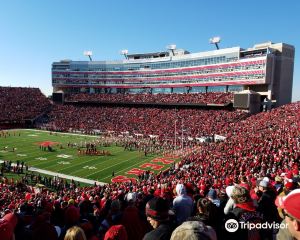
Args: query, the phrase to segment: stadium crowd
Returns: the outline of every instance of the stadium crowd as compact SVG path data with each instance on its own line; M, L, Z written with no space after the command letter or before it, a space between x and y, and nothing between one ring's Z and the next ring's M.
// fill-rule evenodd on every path
M109 184L102 186L81 187L73 186L53 192L46 190L37 191L23 183L1 182L0 201L2 218L0 222L0 239L87 239L91 240L104 239L210 239L274 239L300 239L300 198L299 181L300 135L299 124L300 102L290 104L236 121L220 121L219 129L226 132L227 139L223 142L204 143L194 152L166 171L155 175L151 173L136 181ZM61 118L53 117L58 125L67 119L70 124L74 121L80 126L78 119L86 114L91 126L96 123L91 116L97 111L92 108L80 109L71 106L60 106L54 111L61 112ZM241 228L230 231L234 227L231 223L233 219L246 224L254 224L255 228ZM157 109L151 109L148 118L158 118L165 128L163 116ZM118 108L119 117L127 124L126 112ZM141 111L131 119L139 127L138 120L140 116L147 117ZM108 123L116 119L108 119L109 115L103 113L96 116L101 119L103 115ZM260 229L257 224L269 223L268 229ZM190 116L189 110L181 110L188 113L182 117ZM202 119L206 119L210 114L206 114ZM195 118L193 114L187 122ZM213 112L213 118L219 118ZM113 112L112 108L106 111ZM217 111L221 115L225 113Z
M140 108L132 107L95 107L68 105L55 105L52 110L49 116L49 121L47 125L47 129L56 131L83 130L86 132L91 132L96 129L105 132L110 131L119 132L129 132L131 135L136 134L141 134L146 136L151 135L156 135L162 138L174 138L175 127L177 135L183 135L184 138L190 137L194 138L197 137L210 136L215 133L224 134L230 130L231 124L239 121L249 115L246 112L222 110L217 111L213 110L183 109Z
M16 121L23 121L26 119L33 119L41 114L49 108L50 104L49 100L41 93L40 89L36 88L9 87L0 87L0 123L5 121L9 122Z
M233 93L229 92L226 93L222 92L209 92L207 93L184 93L180 94L176 93L168 94L161 94L163 93L157 94L90 94L84 93L72 94L66 98L66 101L75 102L101 102L124 103L180 103L203 104L223 104L230 103L233 99Z

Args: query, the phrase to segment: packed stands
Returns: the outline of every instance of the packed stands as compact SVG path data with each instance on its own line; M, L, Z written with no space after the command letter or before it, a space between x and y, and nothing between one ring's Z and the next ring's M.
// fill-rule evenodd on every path
M230 103L233 99L233 93L227 92L229 93L217 92L210 92L206 93L187 93L179 94L175 93L169 94L90 94L84 93L72 94L67 97L66 101L75 102L100 102L123 103L155 103L159 104L166 103L172 104L176 103L205 104L226 104Z
M219 110L220 111L210 110L188 109L171 109L135 107L92 107L73 105L55 105L50 115L50 120L48 124L48 130L65 131L74 130L82 130L86 132L91 132L94 128L103 132L112 131L120 133L121 132L127 131L131 134L138 133L146 136L151 135L157 135L164 138L174 137L175 126L180 135L184 129L184 137L197 137L208 136L216 134L226 133L231 126L230 123L234 123L246 117L246 113L237 111Z
M0 112L1 110L0 118L0 122L18 122L23 121L29 119L33 119L42 114L45 110L49 109L50 103L48 99L41 93L40 89L36 88L11 87L0 87Z
M103 186L79 187L71 183L58 191L36 191L23 183L8 182L6 178L1 182L0 200L1 212L4 216L2 220L11 229L9 237L15 234L15 239L39 239L46 236L50 239L64 239L64 235L68 235L71 227L78 226L84 230L87 239L159 239L157 234L163 235L165 239L181 239L185 234L201 236L205 239L254 239L249 236L259 239L273 239L275 227L258 231L257 229L238 229L235 233L226 231L226 220L233 219L250 223L280 223L283 217L288 223L288 228L280 229L277 235L285 234L291 237L298 236L299 230L292 231L293 222L300 218L299 204L300 199L299 186L300 136L299 122L300 102L298 102L232 122L222 123L226 132L227 139L223 142L204 143L195 151L167 171L155 175L150 172L143 174L137 182L112 183ZM80 114L68 120L80 125L80 117L88 113L87 119L92 120L90 112L95 114L96 110L89 108L85 111L71 106L63 106L55 109L52 118L59 125L63 118L58 116L58 111L65 112L69 118L77 110ZM276 201L278 212L274 203L277 195L289 197ZM158 110L152 110L159 119L163 119ZM140 117L133 112L133 120ZM109 116L103 113L96 117ZM17 217L11 213L17 210ZM118 113L121 117L122 110L118 109ZM61 181L53 178L50 182Z

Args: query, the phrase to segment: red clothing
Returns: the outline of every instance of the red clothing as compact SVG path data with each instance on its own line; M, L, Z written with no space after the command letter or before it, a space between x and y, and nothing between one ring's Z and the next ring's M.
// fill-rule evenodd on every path
M140 218L138 210L135 206L128 206L124 211L121 223L123 224L127 232L128 238L128 239L137 240L143 239L144 236L148 230L147 227L147 223Z

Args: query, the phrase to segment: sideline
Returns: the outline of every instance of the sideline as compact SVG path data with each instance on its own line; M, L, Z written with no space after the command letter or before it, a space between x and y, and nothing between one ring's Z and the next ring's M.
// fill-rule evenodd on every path
M66 135L71 135L80 136L87 137L98 138L101 136L99 135L95 135L81 134L77 133L61 132L51 131L47 130L35 129L12 129L15 130L23 130L39 132L46 132L50 133L51 132L55 134Z
M78 177L64 174L59 173L46 170L33 167L29 167L28 170L31 171L40 173L48 175L55 176L62 178L68 179L71 180L73 179L75 181L89 184L94 185L94 183L101 186L106 185L107 183L96 181L88 179ZM1 160L0 159L0 163L2 163L5 161ZM14 166L17 164L13 163L12 162L12 166Z

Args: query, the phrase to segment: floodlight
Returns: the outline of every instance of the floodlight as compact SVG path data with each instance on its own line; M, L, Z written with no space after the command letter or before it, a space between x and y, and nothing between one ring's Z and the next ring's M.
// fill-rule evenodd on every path
M119 54L124 55L124 56L127 60L128 50L126 49L124 49L119 52L121 53Z
M216 48L219 49L218 43L220 43L221 39L218 35L217 37L210 38L209 40L210 44L215 44Z
M167 49L172 51L173 56L175 56L174 51L176 49L176 45L175 44L171 44L167 46Z
M88 56L90 60L91 62L92 60L91 56L93 55L92 52L92 51L84 51L83 55L84 53L84 56Z
M175 50L176 49L176 45L175 44L171 44L167 46L167 49L171 50Z
M122 50L121 49L121 54L126 55L128 54L128 50L126 49Z

